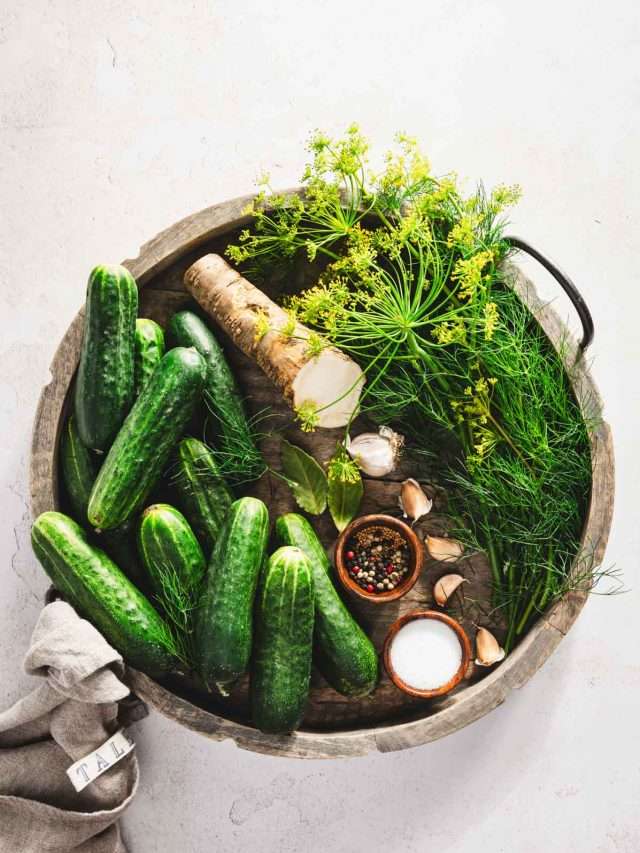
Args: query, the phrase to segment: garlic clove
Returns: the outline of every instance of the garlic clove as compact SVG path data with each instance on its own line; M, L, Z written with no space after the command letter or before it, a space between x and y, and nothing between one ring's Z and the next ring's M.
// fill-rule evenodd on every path
M465 582L465 578L458 574L447 574L439 579L435 584L433 590L434 599L439 606L444 607L451 596L460 585Z
M364 473L372 477L382 477L392 472L396 466L399 459L401 448L404 442L404 437L396 433L388 427L381 427L379 433L363 433L353 439L348 439L345 444L347 451Z
M414 478L409 478L402 483L400 495L398 499L399 505L402 510L405 517L409 517L415 522L431 511L433 504L432 500L428 498L419 483Z
M497 640L493 634L485 628L479 627L476 636L476 658L475 663L480 666L484 666L488 667L493 665L504 659L505 655L505 651L499 644Z
M464 545L458 541L454 539L438 537L428 535L425 539L425 544L429 555L432 559L443 562L455 562L464 554Z

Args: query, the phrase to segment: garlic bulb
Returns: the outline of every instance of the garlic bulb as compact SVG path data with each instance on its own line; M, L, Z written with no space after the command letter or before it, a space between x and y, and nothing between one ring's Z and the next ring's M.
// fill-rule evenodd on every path
M405 517L409 517L415 522L431 511L433 504L432 500L428 498L419 483L414 478L409 478L402 483L400 495L398 499L399 505L402 510Z
M500 646L497 640L491 632L484 628L479 627L476 636L476 658L475 663L480 666L491 666L505 658L505 651Z
M465 580L460 574L447 574L439 579L435 584L433 590L434 599L439 606L444 606L455 591Z
M392 472L397 465L401 448L404 443L404 438L387 427L383 426L378 433L362 433L353 440L349 439L346 444L346 448L351 458L355 460L362 471L372 477L382 477Z
M429 556L433 559L443 562L455 562L464 554L464 548L463 544L454 539L438 537L428 535L425 539L425 543Z

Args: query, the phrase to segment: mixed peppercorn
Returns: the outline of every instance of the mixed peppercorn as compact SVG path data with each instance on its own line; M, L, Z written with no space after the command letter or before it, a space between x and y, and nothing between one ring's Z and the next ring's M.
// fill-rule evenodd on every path
M359 531L346 542L344 560L350 577L365 591L372 594L380 594L392 590L403 581L409 570L409 546L401 534L391 528L383 526L370 526Z

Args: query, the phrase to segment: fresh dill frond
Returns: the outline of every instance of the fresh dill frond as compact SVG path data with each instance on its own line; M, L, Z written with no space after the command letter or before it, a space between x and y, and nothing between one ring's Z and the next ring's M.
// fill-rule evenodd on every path
M220 395L214 400L210 394L205 393L204 400L208 416L205 421L203 439L205 444L211 444L221 475L235 486L258 479L268 468L259 448L259 444L267 434L260 428L269 416L269 410L265 409L251 417L237 417L237 402L230 396Z
M447 489L456 537L486 554L492 568L493 608L499 610L507 627L505 646L509 650L543 610L574 584L581 551L581 534L591 490L590 432L599 419L597 401L576 400L562 359L505 276L510 247L504 236L506 210L519 199L520 187L501 185L489 192L480 184L469 196L462 193L455 175L433 176L429 162L411 137L400 135L380 174L372 174L367 161L368 145L355 125L339 141L317 132L310 141L311 160L303 175L303 194L292 197L269 194L263 186L253 209L255 220L227 255L249 269L271 270L292 264L298 258L323 258L323 270L316 284L286 299L285 307L326 341L347 353L362 367L367 379L361 398L362 410L378 424L391 424L411 438L417 451L425 450L433 474ZM303 428L313 428L313 413L304 411L300 415ZM586 567L585 578L598 576Z

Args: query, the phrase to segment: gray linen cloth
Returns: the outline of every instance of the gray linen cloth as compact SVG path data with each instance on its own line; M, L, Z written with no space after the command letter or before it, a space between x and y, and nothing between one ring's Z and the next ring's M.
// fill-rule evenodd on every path
M89 622L79 617L69 604L56 600L44 608L36 625L24 665L27 672L44 680L33 692L0 714L0 853L126 853L117 821L132 800L138 786L138 765L133 751L80 792L76 792L65 771L75 762L105 743L118 729L118 703L130 693L119 677L124 671L122 658Z

